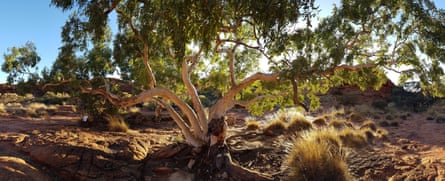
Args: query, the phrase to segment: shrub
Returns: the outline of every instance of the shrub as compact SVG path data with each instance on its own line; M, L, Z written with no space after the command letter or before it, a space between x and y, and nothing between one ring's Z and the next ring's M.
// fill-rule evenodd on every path
M292 117L288 125L287 130L290 132L298 132L306 130L312 129L313 126L312 126L311 122L307 120L304 116L297 116L297 115Z
M348 172L348 168L346 163L338 152L330 152L326 150L332 150L332 145L324 141L320 142L312 139L303 139L295 142L287 158L287 163L288 171L287 180L298 181L305 181L326 180L339 181L352 180Z
M274 136L283 134L286 130L286 127L285 122L284 122L281 120L275 120L271 122L270 122L263 131L265 135Z

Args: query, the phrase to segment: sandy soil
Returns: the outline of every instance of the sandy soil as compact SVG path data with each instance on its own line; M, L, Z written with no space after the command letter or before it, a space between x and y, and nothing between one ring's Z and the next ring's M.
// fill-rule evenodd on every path
M196 180L186 169L190 163L190 159L184 158L187 151L180 143L182 138L179 131L172 121L164 120L160 122L152 121L133 128L127 133L116 133L93 128L84 128L79 126L80 115L65 108L52 115L41 118L22 117L4 113L0 118L0 180L173 180L179 178L183 180ZM399 120L399 126L385 127L388 132L388 138L384 141L380 141L361 150L353 150L348 154L347 159L351 173L358 180L445 180L445 125L426 120L426 114L412 114L405 120ZM256 132L246 132L243 128L244 123L242 119L246 114L230 113L237 116L234 123L230 129L230 137L226 140L232 151L232 155L235 161L244 166L271 175L276 175L282 168L282 162L286 155L286 144L283 137L268 137ZM159 156L159 151L168 146L185 153L176 156Z

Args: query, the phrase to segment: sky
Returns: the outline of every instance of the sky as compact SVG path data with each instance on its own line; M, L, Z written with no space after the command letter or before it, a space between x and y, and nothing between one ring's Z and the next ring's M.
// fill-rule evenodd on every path
M0 9L0 65L5 62L3 55L8 53L7 49L12 46L19 47L23 46L28 41L34 42L38 53L41 58L41 62L37 65L40 69L39 71L45 67L50 68L52 64L55 60L62 44L60 34L62 26L64 25L69 16L69 12L62 12L62 10L49 5L51 0L3 0ZM321 14L329 14L334 3L338 5L340 0L320 0L316 1L322 10ZM437 6L445 10L445 1L441 0L434 0ZM5 83L6 81L7 74L1 71L0 72L0 83Z

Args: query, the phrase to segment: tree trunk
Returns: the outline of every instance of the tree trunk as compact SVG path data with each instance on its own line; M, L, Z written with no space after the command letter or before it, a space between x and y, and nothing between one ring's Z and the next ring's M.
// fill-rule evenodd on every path
M198 162L198 169L197 174L198 178L204 178L204 180L210 180L214 179L213 176L220 174L224 174L229 175L236 180L257 181L270 180L274 180L269 176L267 176L255 171L247 169L232 161L228 146L224 143L227 135L227 124L223 117L212 119L209 123L209 130L208 135L210 138L210 145L201 150L206 154L199 154L202 155L197 158Z

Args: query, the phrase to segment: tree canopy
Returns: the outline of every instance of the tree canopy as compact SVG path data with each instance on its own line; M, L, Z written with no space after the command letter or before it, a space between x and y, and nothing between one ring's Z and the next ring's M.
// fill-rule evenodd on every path
M429 0L383 0L369 1L345 0L333 8L332 14L324 18L319 18L318 0L271 0L267 1L209 0L198 1L186 0L106 0L97 1L75 0L52 0L51 4L63 10L73 12L61 31L63 45L48 77L53 82L72 82L82 94L100 95L115 106L125 107L150 100L166 107L190 143L197 146L207 143L210 121L224 115L227 110L238 104L248 107L251 112L258 114L277 105L294 105L301 106L308 110L316 108L319 104L317 94L326 92L329 88L346 84L358 86L363 89L371 87L378 89L386 80L385 72L394 71L401 75L401 82L413 79L420 80L423 92L435 96L445 96L443 64L445 55L445 13L443 9L439 9ZM30 56L21 56L13 51L11 55L4 55L9 60L1 67L5 71L22 72L17 63L21 62L24 66L33 66L39 59L33 46L27 44ZM121 97L119 86L104 77L114 72L118 72L122 81L131 84L135 90L130 97ZM210 91L215 92L212 96L219 99L208 104L210 111L205 110L202 102L203 92ZM111 32L110 17L116 17L118 32ZM270 69L264 72L259 71L260 61L267 61ZM187 122L180 116L180 112L186 116ZM179 107L180 111L173 109L172 105Z
M36 68L37 63L39 63L41 59L38 55L35 46L33 42L27 42L24 46L20 47L14 47L8 48L8 53L4 54L4 58L5 62L2 65L2 71L9 73L7 79L8 83L13 84L19 82L24 82L26 77L28 76L35 79L38 75L38 73L34 72L33 69Z

